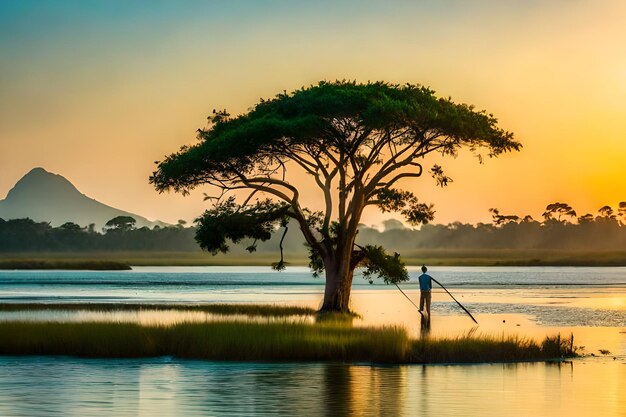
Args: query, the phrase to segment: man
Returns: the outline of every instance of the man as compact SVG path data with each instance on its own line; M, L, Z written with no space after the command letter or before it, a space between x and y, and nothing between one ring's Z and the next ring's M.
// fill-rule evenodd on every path
M421 268L423 273L418 277L420 288L420 304L419 311L422 312L424 308L424 304L426 304L426 312L430 318L431 297L432 285L432 277L425 272L427 272L427 268L424 264Z

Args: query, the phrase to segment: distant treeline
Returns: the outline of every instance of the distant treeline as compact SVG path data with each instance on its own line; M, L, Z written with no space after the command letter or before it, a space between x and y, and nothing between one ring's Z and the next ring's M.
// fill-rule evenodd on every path
M134 219L123 216L108 221L106 228L101 232L97 231L93 225L82 227L74 223L66 223L58 227L53 227L47 222L36 222L28 218L22 219L6 220L0 219L0 252L59 251L131 251L135 250L150 251L200 251L194 239L196 229L185 227L182 223L176 226L164 227L155 226L152 230L146 227L134 228Z
M547 206L541 221L535 220L530 216L503 215L496 209L491 209L492 223L466 224L457 222L446 225L426 224L417 229L406 228L398 220L387 220L383 231L363 225L357 237L357 243L382 245L389 250L401 251L424 249L527 249L617 251L626 250L626 202L622 202L616 210L608 206L601 207L596 215L588 214L578 216L572 207L564 203L554 203ZM102 231L96 231L93 225L84 227L70 222L58 227L52 227L48 222L36 222L30 219L0 220L0 252L59 251L200 251L195 239L195 227L186 227L182 220L175 226L147 228L135 228L132 217L121 216L109 221ZM296 224L289 226L289 232L285 241L286 252L304 254L306 250ZM276 252L281 233L277 233L270 241L257 243L257 251L263 253ZM238 245L231 245L232 253L243 254L251 242L244 242Z
M481 223L474 225L457 222L446 225L426 224L418 230L403 228L399 222L392 220L386 222L384 231L366 227L361 229L357 239L364 244L377 244L400 251L414 249L526 249L575 250L602 250L613 251L626 250L626 202L620 202L617 211L609 206L602 206L596 215L586 214L579 217L573 208L565 203L554 203L547 206L541 221L537 221L530 216L504 215L498 209L492 208L492 224Z

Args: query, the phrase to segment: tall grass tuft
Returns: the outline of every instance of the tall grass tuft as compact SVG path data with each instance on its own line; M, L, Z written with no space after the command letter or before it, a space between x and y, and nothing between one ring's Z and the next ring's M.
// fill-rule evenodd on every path
M538 343L534 340L517 336L498 337L482 336L462 336L454 338L424 338L413 341L410 361L422 363L467 363L500 362L551 360L577 356L576 349L573 344L573 334L569 340L562 339L560 334L554 337L549 336L544 339L542 343Z
M521 361L555 359L575 355L573 339L547 338L541 345L531 340L512 337L503 339L467 336L450 339L429 339L410 340L405 330L399 327L354 327L338 321L325 321L318 323L268 320L266 321L232 321L197 323L183 323L170 326L146 326L130 323L83 322L79 323L0 322L0 355L64 355L107 358L140 357L171 355L183 358L248 361L326 361L400 363L453 363Z

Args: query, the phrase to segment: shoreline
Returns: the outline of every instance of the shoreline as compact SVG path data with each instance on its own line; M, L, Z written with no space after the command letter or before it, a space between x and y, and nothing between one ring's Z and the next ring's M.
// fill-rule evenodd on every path
M410 336L404 327L396 325L354 326L351 315L319 315L310 309L276 305L244 304L182 305L161 306L162 310L202 311L221 316L221 320L183 321L170 324L144 324L133 322L111 321L15 320L0 321L0 355L62 355L82 357L122 358L166 356L194 359L255 362L309 362L330 361L399 364L486 363L541 362L578 357L578 349L574 344L574 335L562 338L560 334L546 337L541 341L526 337L512 336L462 335L454 337ZM46 310L63 311L140 311L155 308L151 305L97 304L18 304L2 303L0 311L27 312Z
M53 322L0 322L0 356L65 356L95 358L142 358L168 356L184 359L197 359L215 361L254 362L333 362L401 365L416 364L455 364L551 362L578 357L577 348L573 344L573 337L547 336L540 342L531 339L515 337L462 336L454 338L431 338L409 339L405 330L394 326L376 327L351 327L338 322L306 323L281 321L251 322L229 321L198 323L185 322L169 326L128 323L90 322L71 323Z
M202 251L121 251L56 252L52 251L14 252L0 252L0 270L64 269L71 270L128 270L135 266L269 266L281 257L275 252L245 253L234 252L227 254L219 254L215 256ZM424 264L431 266L474 266L478 267L495 266L614 267L626 267L626 251L568 250L540 249L421 249L417 249L401 252L401 257L407 266L420 266ZM308 266L309 262L308 256L302 252L287 250L284 255L288 266Z
M276 259L252 256L248 258L237 257L227 258L213 258L207 255L203 257L194 257L183 256L178 258L171 254L161 258L135 258L131 256L126 257L121 255L113 256L82 257L74 256L70 257L54 256L15 257L3 258L0 254L0 271L21 270L83 270L106 271L124 271L131 270L135 267L191 267L214 266L270 266ZM582 256L578 258L571 257L540 260L536 258L520 259L486 258L408 258L404 259L406 266L420 266L424 264L431 266L506 267L544 267L548 266L559 267L626 267L626 258L592 258ZM292 259L287 266L308 266L308 261L304 259Z

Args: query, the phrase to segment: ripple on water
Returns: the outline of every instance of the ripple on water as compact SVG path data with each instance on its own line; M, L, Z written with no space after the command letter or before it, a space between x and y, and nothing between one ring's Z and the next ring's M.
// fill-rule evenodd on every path
M566 415L574 417L592 415L613 416L624 415L626 404L621 390L624 365L587 363L482 365L462 366L392 366L386 367L337 364L284 364L228 363L177 360L169 357L137 360L105 360L56 357L0 357L0 415L92 416L119 415L189 415L194 416L227 415L231 416L272 415L340 416L345 415L426 415L448 416L469 415L493 416Z

